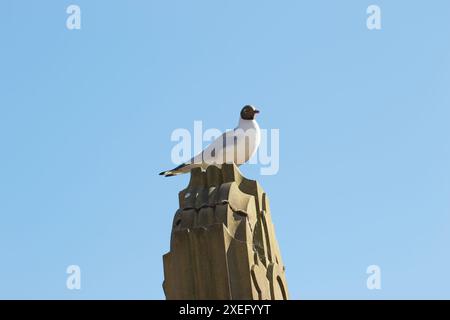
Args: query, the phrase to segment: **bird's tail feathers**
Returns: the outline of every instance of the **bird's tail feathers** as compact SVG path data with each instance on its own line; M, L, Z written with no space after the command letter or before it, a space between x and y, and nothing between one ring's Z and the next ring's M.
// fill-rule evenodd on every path
M187 172L186 171L186 170L181 171L181 169L187 169L188 164L184 163L171 170L164 171L158 174L167 177L169 177L179 175Z
M158 174L161 175L165 177L168 177L175 176L183 173L181 172L175 172L171 170L167 170L169 171L165 171Z

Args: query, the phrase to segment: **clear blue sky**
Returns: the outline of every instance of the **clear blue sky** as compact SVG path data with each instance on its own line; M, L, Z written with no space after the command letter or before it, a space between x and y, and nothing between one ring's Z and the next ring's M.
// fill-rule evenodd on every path
M450 1L205 1L86 1L39 1L3 0L0 5L0 298L126 298L163 299L162 255L168 251L172 218L177 206L177 193L187 185L188 176L164 179L156 174L172 166L170 133L176 128L192 128L194 120L203 120L205 126L226 129L236 125L239 109L249 102L261 108L260 126L280 129L280 172L274 176L259 176L259 165L242 166L245 176L258 180L269 195L276 232L286 266L290 296L296 299L323 298L450 298L450 40ZM369 31L366 27L366 9L372 3L382 7L382 31ZM70 31L66 27L66 7L74 2L82 9L82 29ZM66 266L74 264L82 267L81 291L66 290ZM366 267L373 264L382 267L382 290L366 289Z

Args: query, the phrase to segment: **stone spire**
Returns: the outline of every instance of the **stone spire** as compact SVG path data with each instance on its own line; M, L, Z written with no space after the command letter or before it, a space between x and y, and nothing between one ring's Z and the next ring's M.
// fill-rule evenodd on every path
M288 295L285 271L271 218L268 198L258 182L244 178L235 164L225 164L221 169L210 165L205 173L198 169L192 170L189 185L179 193L179 208L174 216L171 236L170 251L163 256L164 268L164 279L163 287L167 299L246 299L250 300L273 299L288 299Z

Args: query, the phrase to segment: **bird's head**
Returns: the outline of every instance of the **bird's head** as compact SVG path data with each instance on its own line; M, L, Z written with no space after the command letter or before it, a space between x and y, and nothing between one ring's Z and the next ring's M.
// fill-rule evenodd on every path
M247 105L243 107L240 114L241 118L241 119L248 120L254 120L255 117L260 111L255 108L255 107L251 105Z

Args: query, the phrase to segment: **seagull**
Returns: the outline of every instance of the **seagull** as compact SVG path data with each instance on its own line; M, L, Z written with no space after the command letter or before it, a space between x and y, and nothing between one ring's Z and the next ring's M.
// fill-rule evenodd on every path
M238 125L235 129L231 130L225 132L202 151L191 159L191 160L181 164L175 168L167 171L161 172L160 175L167 177L178 175L190 172L193 168L200 168L204 171L210 165L214 165L220 168L225 163L234 163L239 166L245 163L254 155L258 148L261 140L261 135L259 126L255 119L256 115L260 112L253 105L247 105L242 108Z

